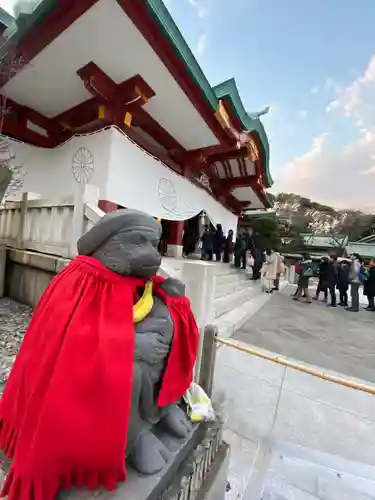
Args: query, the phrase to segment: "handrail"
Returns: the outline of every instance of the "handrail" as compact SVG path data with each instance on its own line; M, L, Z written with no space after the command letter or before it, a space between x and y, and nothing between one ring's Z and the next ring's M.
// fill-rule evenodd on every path
M251 347L240 345L242 344L218 337L216 337L215 341L251 355L253 355L267 360L296 370L333 383L357 390L375 395L375 386L372 386L358 383L344 378L329 374L323 371L320 371L298 363L291 361L280 356L275 356Z

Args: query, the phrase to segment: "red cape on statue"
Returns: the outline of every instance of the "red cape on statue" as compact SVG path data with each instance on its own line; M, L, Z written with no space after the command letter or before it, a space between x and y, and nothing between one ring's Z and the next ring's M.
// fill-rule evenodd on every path
M53 500L59 489L85 486L91 490L102 486L110 490L126 478L125 453L130 411L135 333L133 318L133 308L137 286L144 286L146 280L117 275L93 258L79 256L54 278L42 297L35 311L0 402L0 447L13 462L1 495L8 495L8 500ZM185 392L192 380L198 345L198 331L188 298L169 298L161 288L162 278L154 277L154 294L160 297L168 306L174 325L173 341L158 400L160 406L177 401Z

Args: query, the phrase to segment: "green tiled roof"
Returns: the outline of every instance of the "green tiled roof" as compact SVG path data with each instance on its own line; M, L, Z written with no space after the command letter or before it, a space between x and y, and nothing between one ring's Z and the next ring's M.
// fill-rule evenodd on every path
M234 111L241 122L244 130L257 133L263 148L265 160L265 179L268 187L272 187L273 181L269 169L269 144L267 135L260 119L246 112L240 96L234 79L229 80L212 88L201 68L162 0L144 0L151 13L160 26L160 30L173 46L178 56L183 62L187 69L192 79L200 89L203 96L214 112L218 111L219 99L225 96L229 98L232 104ZM30 27L41 23L46 15L58 4L58 0L42 0L37 5L33 12L29 15L23 15L21 19L17 19L18 29L12 36L18 44L20 42Z
M346 251L348 255L353 255L351 254L358 253L361 257L374 258L375 258L375 244L370 244L353 242L349 242L347 246L346 247Z

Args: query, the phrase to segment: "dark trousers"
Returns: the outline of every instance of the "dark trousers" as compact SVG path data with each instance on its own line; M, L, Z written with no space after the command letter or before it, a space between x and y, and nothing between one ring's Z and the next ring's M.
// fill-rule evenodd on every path
M247 265L246 259L247 261L246 256L246 252L241 256L241 260L242 266L240 266L244 269L246 269L246 263Z
M348 296L347 289L345 288L339 288L340 304L345 305L343 306L348 306Z
M274 281L274 286L275 290L279 290L280 279L280 275L281 274L277 273L277 277Z
M335 285L330 285L329 288L331 299L331 304L332 306L336 306L336 290Z
M326 302L328 298L328 290L326 286L327 285L324 285L319 281L316 292L316 299L318 299L321 292L325 293L324 294L324 298Z
M369 302L368 309L369 309L373 311L375 311L375 297L371 296L366 297L368 298L368 304Z
M253 267L253 280L257 280L260 279L260 272L262 265L261 263L257 262L256 262Z
M359 290L360 284L358 283L352 283L351 286L351 309L355 311L358 311L359 309Z
M213 251L202 248L201 255L201 260L205 260L212 261L213 255Z
M215 252L215 257L216 261L221 261L221 252Z
M231 254L228 251L224 250L223 261L225 263L229 263L230 261Z

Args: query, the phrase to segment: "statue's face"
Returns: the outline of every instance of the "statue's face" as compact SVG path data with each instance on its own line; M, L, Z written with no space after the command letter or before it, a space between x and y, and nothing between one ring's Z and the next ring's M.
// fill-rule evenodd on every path
M100 261L108 268L121 275L131 275L145 278L149 278L156 275L161 263L161 257L157 249L162 229L160 223L145 213L134 210L120 210L105 215L99 223L95 226L78 241L78 250L81 255L90 255Z
M148 278L156 275L160 267L162 258L157 249L161 234L160 224L156 223L159 225L144 227L136 227L131 231L125 230L124 232L120 231L118 235L122 243L122 248L121 257L126 263L128 268L125 274Z

